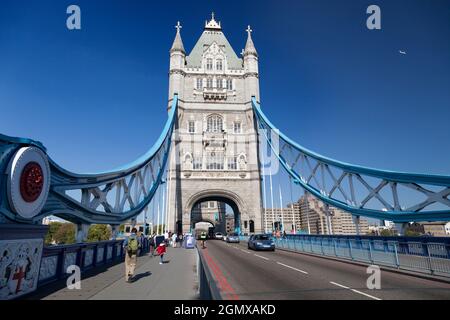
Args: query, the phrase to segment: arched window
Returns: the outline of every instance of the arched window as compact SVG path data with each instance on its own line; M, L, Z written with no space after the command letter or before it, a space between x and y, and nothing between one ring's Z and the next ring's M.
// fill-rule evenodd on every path
M217 78L216 81L216 85L217 89L223 89L223 82L222 78Z
M222 60L223 59L217 59L216 62L216 70L221 71L223 67Z
M198 90L202 90L203 88L203 79L201 78L197 78L197 88Z
M223 153L219 152L220 153L212 152L210 153L208 153L206 159L206 169L209 170L223 170L224 168L224 157Z
M218 133L223 131L223 121L221 116L216 114L214 115L210 115L207 119L207 132Z
M211 58L207 58L206 63L206 69L208 70L212 70L213 68L213 59Z
M226 86L227 84L227 90L233 90L233 86L232 79L228 78L230 79L227 79Z
M250 233L254 233L255 231L254 225L254 221L252 220L250 220L249 223L249 231Z
M206 88L208 89L212 89L213 87L213 79L211 78L207 78L207 83Z

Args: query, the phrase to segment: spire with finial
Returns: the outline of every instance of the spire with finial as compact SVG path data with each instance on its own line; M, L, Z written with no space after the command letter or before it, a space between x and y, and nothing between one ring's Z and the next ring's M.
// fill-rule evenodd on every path
M180 31L182 27L179 21L178 21L176 26L175 27L177 30L176 34L171 50L170 50L171 52L176 51L181 51L182 53L186 53L185 52L183 44L180 33Z
M211 20L205 22L205 29L214 30L221 30L221 23L216 21L215 18L215 14L213 11L211 14Z
M253 31L250 26L249 24L246 30L246 31L248 34L248 36L244 52L244 55L252 54L257 55L257 52L252 39L251 34Z

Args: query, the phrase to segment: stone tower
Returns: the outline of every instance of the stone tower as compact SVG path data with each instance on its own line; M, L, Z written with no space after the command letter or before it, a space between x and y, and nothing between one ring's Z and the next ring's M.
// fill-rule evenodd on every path
M260 180L258 165L258 147L251 102L252 96L259 97L258 55L252 40L250 27L247 28L247 42L240 58L238 57L223 33L221 25L212 15L211 20L205 22L204 30L191 52L187 56L181 37L179 22L176 27L177 31L170 53L169 92L169 109L174 94L178 94L179 100L178 118L170 158L170 177L167 185L169 205L169 230L188 232L192 230L192 211L201 201L219 201L229 204L233 209L235 216L235 228L237 232L248 233L263 231Z

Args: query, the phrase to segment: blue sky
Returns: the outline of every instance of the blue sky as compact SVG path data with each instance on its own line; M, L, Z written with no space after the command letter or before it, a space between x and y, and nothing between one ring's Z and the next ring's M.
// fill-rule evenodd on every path
M49 1L2 0L0 7L0 132L9 135L34 138L43 142L52 158L65 168L77 172L91 172L109 170L131 161L144 153L156 141L167 117L165 107L167 102L169 50L175 34L175 25L178 19L183 25L182 36L186 50L190 51L201 33L206 19L214 11L235 51L239 53L245 44L247 24L252 25L254 41L260 56L261 106L275 125L300 144L321 154L351 163L384 169L443 174L450 174L450 2L444 0L348 1L323 0L285 1L124 1L95 1L91 0ZM82 31L69 31L66 27L66 7L71 4L80 5L82 13ZM372 4L380 5L382 15L382 30L370 31L366 28L366 8Z

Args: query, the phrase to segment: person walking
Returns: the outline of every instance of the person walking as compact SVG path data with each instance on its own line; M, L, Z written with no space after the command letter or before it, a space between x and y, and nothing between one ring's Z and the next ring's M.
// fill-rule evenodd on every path
M150 257L153 257L154 253L155 245L155 240L153 235L152 234L149 238L149 251Z
M178 245L181 249L183 246L183 237L181 233L180 233L177 238L178 244Z
M203 231L200 236L202 246L202 250L203 249L207 248L205 247L206 237L206 232Z
M169 233L166 231L164 234L164 241L166 244L167 246L169 243Z
M125 278L127 282L131 282L134 276L137 260L137 256L138 250L140 246L138 238L136 234L137 233L137 229L133 227L130 235L124 241L123 246L126 252L125 257Z
M162 241L158 247L156 251L158 252L156 253L160 256L160 260L159 264L163 264L164 262L164 255L166 252L166 247L164 243Z
M173 233L172 238L172 247L176 248L177 246L177 237L176 233Z

